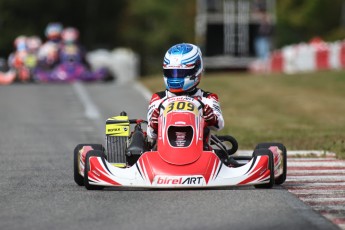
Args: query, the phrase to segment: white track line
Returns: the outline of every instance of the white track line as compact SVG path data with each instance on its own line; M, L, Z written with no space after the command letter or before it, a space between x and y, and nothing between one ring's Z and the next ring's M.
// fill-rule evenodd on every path
M93 102L89 96L84 86L79 82L75 82L73 85L73 89L74 88L76 92L78 97L82 103L84 107L85 111L85 116L90 119L92 120L96 120L100 119L101 116L98 108Z
M145 87L144 85L137 81L135 81L133 85L134 89L141 93L145 99L149 102L150 101L152 96L152 92Z
M311 207L317 211L326 211L335 210L340 212L341 210L342 212L345 211L345 207L342 203L342 205L329 205L325 206L315 205L314 207L314 205Z
M345 191L343 189L335 190L327 190L327 189L326 185L324 190L316 189L311 189L313 188L307 189L294 189L290 191L288 187L287 189L294 194L299 195L309 195L313 194L318 195L322 195L339 194L345 194Z
M332 198L328 197L322 198L315 198L317 197L311 198L306 198L300 197L301 200L305 202L345 202L345 197Z
M330 182L326 181L328 182L321 182L307 183L303 184L304 189L306 187L318 187L325 186L325 188L332 186L345 186L345 182ZM299 187L295 185L297 184L296 183L287 181L284 183L285 187ZM345 190L344 193L345 195Z
M302 176L307 175L312 175L316 174L320 175L325 174L345 174L345 170L334 169L327 169L323 170L321 167L321 169L316 171L310 170L296 170L298 169L292 170L288 170L287 174L288 176L292 174L295 176L300 175Z
M302 176L304 177L298 176L290 176L287 178L287 182L293 182L291 181L297 182L295 181L305 182L309 181L310 182L318 182L327 181L331 182L338 181L345 181L345 176L324 176L318 175L320 176Z
M345 167L345 161L329 161L311 162L304 162L292 161L294 162L288 161L287 164L288 167L294 167L298 166L313 167Z
M292 157L299 157L295 159L307 159L305 158L298 158L302 156L323 157L335 157L335 153L321 150L287 150L287 156ZM253 150L238 150L235 154L235 155L246 156L252 156ZM328 159L326 158L322 158L323 160ZM316 159L318 158L314 158L312 159Z

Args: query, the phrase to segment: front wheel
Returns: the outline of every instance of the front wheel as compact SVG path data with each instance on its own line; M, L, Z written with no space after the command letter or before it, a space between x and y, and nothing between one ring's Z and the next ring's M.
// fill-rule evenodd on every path
M269 158L269 162L270 178L268 183L262 184L254 185L255 188L271 188L273 187L275 182L274 177L274 168L273 157L273 153L268 149L260 148L262 149L255 149L253 155L253 157L262 156L268 156Z
M260 143L254 148L257 149L263 148L267 149L271 147L272 146L277 146L282 152L282 159L281 163L283 167L283 171L282 175L281 175L275 179L275 184L280 185L284 183L286 179L287 169L287 152L286 148L282 143L272 142L269 142L265 143Z
M80 173L80 156L79 151L85 146L90 146L95 150L97 150L104 151L104 147L100 144L79 144L75 147L74 152L74 180L77 185L82 186L84 185L84 179L82 175Z
M104 157L104 152L103 152L99 150L90 150L86 155L85 161L84 176L84 184L87 190L100 190L104 189L104 186L93 185L89 183L89 180L88 173L90 170L90 163L89 161L90 157Z

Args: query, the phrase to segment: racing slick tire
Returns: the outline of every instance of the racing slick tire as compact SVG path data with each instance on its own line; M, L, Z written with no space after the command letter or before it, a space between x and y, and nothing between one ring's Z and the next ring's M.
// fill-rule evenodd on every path
M79 153L80 149L81 149L85 146L90 146L95 150L99 150L104 152L104 147L100 144L79 144L75 147L74 152L74 181L75 181L77 185L82 186L84 185L84 178L79 173L79 165L80 157Z
M287 152L286 148L282 143L272 142L268 142L266 143L259 143L256 147L255 149L266 148L266 149L272 146L277 146L282 152L283 162L283 171L282 175L281 175L275 179L275 184L280 185L284 183L286 179L287 171Z
M86 155L85 161L84 176L84 184L87 190L100 190L104 189L104 186L100 186L94 185L89 184L88 171L90 170L89 159L91 156L104 157L104 152L99 150L90 150Z
M273 154L269 149L265 149L263 148L261 149L255 149L253 155L253 157L262 156L268 155L269 157L269 163L270 175L270 179L268 183L264 184L254 185L255 188L272 188L274 185L274 167L273 158Z

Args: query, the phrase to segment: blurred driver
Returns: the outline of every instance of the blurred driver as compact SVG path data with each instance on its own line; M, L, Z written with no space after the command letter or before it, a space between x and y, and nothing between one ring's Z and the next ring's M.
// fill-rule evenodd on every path
M38 52L38 57L40 66L44 68L51 69L59 62L59 52L61 39L61 35L63 28L62 24L57 22L53 22L48 24L45 30L46 41L40 48Z

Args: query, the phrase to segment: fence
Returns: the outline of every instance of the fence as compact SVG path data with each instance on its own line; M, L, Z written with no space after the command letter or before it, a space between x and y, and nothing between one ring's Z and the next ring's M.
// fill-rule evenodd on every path
M250 71L257 73L283 73L290 74L306 72L310 72L324 70L328 70L345 69L345 40L327 43L319 39L315 39L308 43L301 43L284 47L282 49L273 51L268 59L269 60L255 60L249 67Z

